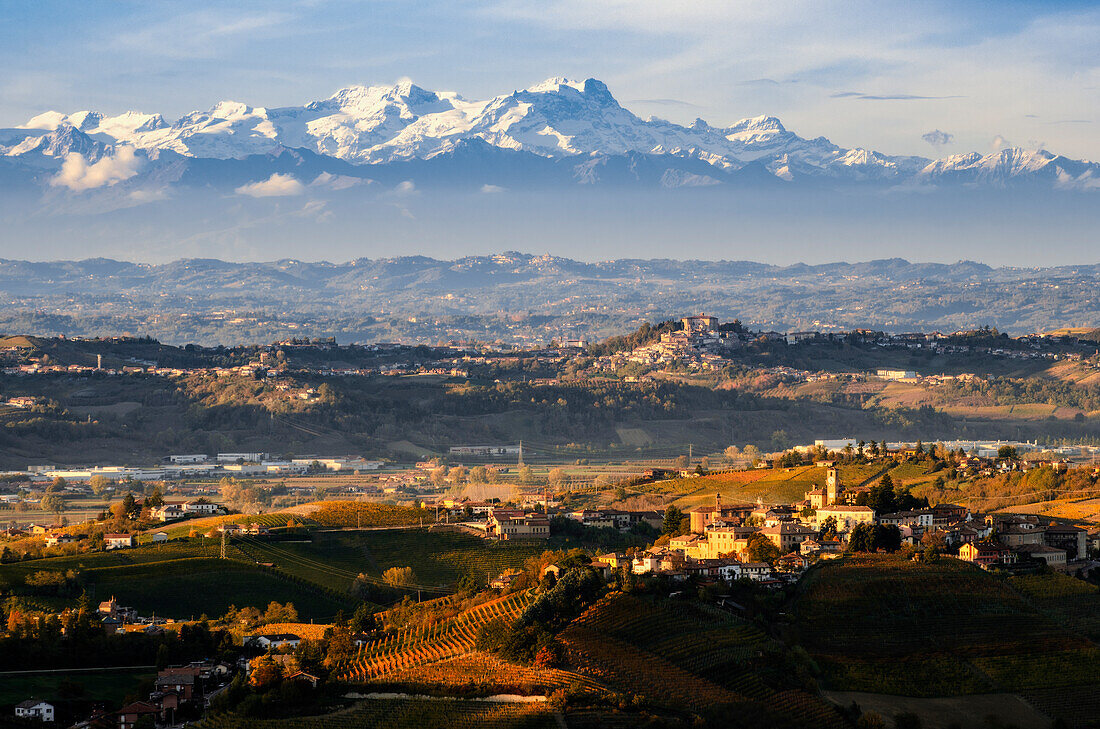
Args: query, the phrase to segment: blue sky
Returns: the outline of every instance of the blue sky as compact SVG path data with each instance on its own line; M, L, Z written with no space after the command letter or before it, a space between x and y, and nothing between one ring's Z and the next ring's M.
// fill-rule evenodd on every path
M761 113L776 115L801 136L827 136L838 144L929 156L971 151L987 152L1007 143L1100 160L1100 3L998 1L913 3L816 0L789 2L745 0L535 0L470 3L457 0L304 0L300 2L52 1L0 3L0 126L13 126L44 110L157 111L171 118L228 98L259 106L295 105L326 97L343 85L412 79L421 86L481 98L529 86L549 76L596 77L605 81L621 103L639 113L687 122L698 116L720 126Z

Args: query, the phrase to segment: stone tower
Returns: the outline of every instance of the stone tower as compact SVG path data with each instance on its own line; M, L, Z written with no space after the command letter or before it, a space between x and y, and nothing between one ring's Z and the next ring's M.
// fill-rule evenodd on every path
M837 503L839 499L839 486L836 468L828 468L826 478L825 499L824 501L825 505L832 505Z

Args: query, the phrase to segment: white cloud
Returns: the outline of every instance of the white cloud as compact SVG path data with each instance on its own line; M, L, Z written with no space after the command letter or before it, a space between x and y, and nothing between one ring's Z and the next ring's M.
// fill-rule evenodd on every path
M1011 142L1001 135L996 135L990 144L992 152L998 152L1004 149L1012 148L1014 146Z
M482 193L497 193L504 192L506 188L496 185L489 184L485 184L480 188Z
M322 188L336 191L348 189L369 181L365 181L359 178L343 175L337 175L326 172L322 172L308 185L312 188Z
M406 180L399 183L394 189L397 194L404 195L410 195L416 193L415 183L410 180Z
M136 175L141 165L141 160L137 158L133 147L125 146L117 149L114 155L104 157L92 164L88 164L87 160L82 154L73 152L65 156L60 172L49 182L53 186L65 187L74 191L83 191L116 184Z
M257 198L269 197L293 196L302 194L306 188L295 178L290 174L274 173L266 180L250 183L237 187L235 191L239 194Z

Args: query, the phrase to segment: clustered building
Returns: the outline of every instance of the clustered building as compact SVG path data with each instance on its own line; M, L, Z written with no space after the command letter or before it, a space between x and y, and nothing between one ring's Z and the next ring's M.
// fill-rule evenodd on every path
M1087 557L1087 531L1071 525L1040 525L1037 518L996 514L987 516L974 515L965 507L953 504L940 504L930 508L881 513L870 507L852 503L857 490L845 491L840 485L835 467L827 470L825 483L806 492L804 501L789 506L723 502L717 494L714 503L693 508L689 513L690 533L670 539L668 543L628 558L624 555L605 555L599 559L614 568L625 562L634 574L666 573L675 578L695 575L750 578L763 581L792 579L815 560L833 558L845 550L849 535L861 525L897 527L902 543L919 546L927 534L939 534L948 548L959 548L959 557L986 567L1038 561L1060 570ZM751 562L750 545L761 536L771 542L781 555L773 567Z

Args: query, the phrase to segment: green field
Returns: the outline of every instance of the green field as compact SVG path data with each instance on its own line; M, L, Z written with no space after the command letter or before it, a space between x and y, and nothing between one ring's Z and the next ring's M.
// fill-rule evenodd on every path
M158 545L147 544L134 549L95 552L0 565L0 588L25 593L24 580L35 572L76 573L78 581L96 601L113 596L143 612L178 618L222 615L230 605L262 607L273 601L294 603L303 619L328 620L339 610L355 607L348 590L359 573L378 579L390 567L412 567L418 584L451 592L461 578L474 578L483 582L509 568L519 568L530 557L543 551L546 545L520 542L493 542L462 532L437 529L395 529L372 531L311 531L295 541L229 537L226 562L219 559L220 538L180 538ZM58 608L72 600L39 593L34 600ZM272 563L272 569L256 563Z
M273 562L278 569L340 591L346 591L357 573L378 577L389 567L412 567L419 584L450 587L463 576L472 576L484 581L487 575L494 577L506 569L522 567L525 560L545 549L545 545L519 542L492 542L464 532L420 529L396 529L373 531L312 532L309 541L267 543L256 540L249 541L245 547L257 560Z
M808 573L800 587L794 611L798 638L824 671L823 681L826 689L914 696L946 696L1046 688L1072 688L1100 681L1097 670L1100 652L1081 635L1032 605L1002 580L967 563L946 557L935 563L918 563L887 555L853 556L825 563Z
M71 570L79 572L90 569L134 565L145 563L199 557L214 557L218 555L219 545L216 540L195 538L174 540L157 545L142 546L137 548L83 553L69 556L54 557L0 565L0 587L10 587L22 583L24 576L40 571L64 572Z
M303 619L326 620L352 603L327 592L317 582L291 578L260 567L230 540L226 561L218 559L219 541L195 538L177 540L162 544L0 565L0 585L10 589L21 587L26 576L39 571L65 572L72 570L94 601L115 597L124 604L135 607L143 614L155 614L176 618L222 615L230 605L264 607L272 601L294 603ZM58 607L72 601L55 597L35 597L37 602ZM350 580L339 589L345 594Z
M82 691L72 698L92 698L105 701L113 705L120 705L128 695L137 695L143 681L152 681L156 674L154 668L135 670L124 669L120 670L59 672L40 673L20 675L0 675L0 705L14 704L33 696L48 701L56 701L59 697L59 686L64 683L70 688L74 686L82 687Z
M84 573L98 600L113 596L123 604L135 607L143 615L154 613L176 618L197 618L204 613L212 617L224 614L230 606L242 607L247 606L264 607L272 601L283 603L293 602L303 620L328 621L338 610L350 608L350 600L340 600L309 585L303 585L249 563L233 560L195 558L93 570Z

